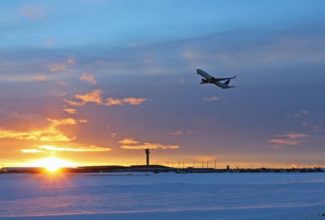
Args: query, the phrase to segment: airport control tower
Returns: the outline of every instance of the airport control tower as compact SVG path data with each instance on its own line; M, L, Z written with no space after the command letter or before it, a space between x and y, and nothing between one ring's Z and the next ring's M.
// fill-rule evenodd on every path
M146 159L146 165L149 166L150 164L150 152L149 148L147 149L145 149Z

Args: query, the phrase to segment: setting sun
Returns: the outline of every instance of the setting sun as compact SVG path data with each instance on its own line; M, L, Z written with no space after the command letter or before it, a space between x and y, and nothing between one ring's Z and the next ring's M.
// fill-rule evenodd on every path
M76 167L76 165L70 161L54 157L49 157L47 158L41 159L32 163L33 166L38 167L42 167L46 169L47 171L51 172L55 172L59 170L60 168L67 167Z

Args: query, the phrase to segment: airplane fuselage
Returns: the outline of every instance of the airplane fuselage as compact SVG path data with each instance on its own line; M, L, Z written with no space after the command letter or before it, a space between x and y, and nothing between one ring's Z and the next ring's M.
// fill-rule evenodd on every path
M212 80L206 79L201 79L201 84L213 84L221 88L226 89L228 88L228 85L224 84L224 83Z

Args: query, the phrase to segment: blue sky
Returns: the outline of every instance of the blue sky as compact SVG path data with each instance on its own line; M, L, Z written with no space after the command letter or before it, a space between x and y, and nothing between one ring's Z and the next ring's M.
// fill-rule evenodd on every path
M149 145L157 148L156 160L161 162L175 160L194 161L216 159L222 164L241 164L249 166L253 164L313 164L324 161L324 115L325 105L322 99L325 76L325 6L324 1L186 1L124 1L80 0L60 1L1 1L0 16L0 100L2 104L0 111L0 150L3 162L11 164L17 161L27 161L45 156L53 152L44 151L33 154L18 153L24 149L38 149L44 145L55 145L66 149L56 153L63 157L69 157L81 164L100 163L121 163L131 157L134 162L141 163L143 154L135 149L126 148L122 143L138 142L130 145L136 148ZM232 83L238 87L231 90L221 90L213 86L199 84L200 79L194 72L198 67L216 76L239 75ZM71 151L71 146L93 154L93 160L84 153ZM25 138L35 130L42 131L41 137ZM104 154L90 151L94 146L100 149L111 149ZM70 139L63 143L57 136L64 135ZM51 141L44 141L47 134L51 134ZM66 123L67 118L75 120L75 123ZM60 125L52 120L61 120Z
M42 48L44 41L52 37L56 48L70 48L75 46L102 45L113 47L119 47L138 42L147 44L179 39L185 39L213 34L236 29L261 28L261 30L272 30L314 21L323 21L323 1L300 1L297 5L297 1L275 1L271 3L267 1L207 1L203 2L190 0L186 2L178 1L139 1L135 2L129 1L77 1L73 0L64 2L60 1L18 1L2 2L2 31L5 36L6 40L1 42L1 47L8 48Z

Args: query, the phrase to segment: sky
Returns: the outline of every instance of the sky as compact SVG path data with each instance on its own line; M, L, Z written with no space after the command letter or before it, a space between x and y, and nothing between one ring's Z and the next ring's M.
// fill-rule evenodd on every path
M325 2L321 0L282 1L250 0L245 1L233 0L180 1L170 0L88 0L10 1L0 0L0 166L28 166L47 157L58 157L80 165L129 164L144 164L144 148L152 149L151 159L153 163L166 164L199 164L203 161L216 161L218 166L223 167L227 164L240 167L325 165L325 104L324 100L325 76ZM231 84L237 87L233 89L222 90L212 85L200 85L200 78L195 71L198 67L217 77L238 76Z

